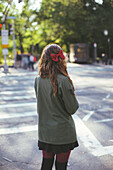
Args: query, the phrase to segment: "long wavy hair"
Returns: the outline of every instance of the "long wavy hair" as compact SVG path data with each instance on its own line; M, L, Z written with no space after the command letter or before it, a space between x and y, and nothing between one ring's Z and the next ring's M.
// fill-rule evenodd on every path
M48 45L44 48L39 61L39 74L41 78L50 78L51 82L53 86L53 96L55 96L56 95L58 86L56 85L58 84L57 79L57 74L64 74L62 75L67 76L73 87L73 89L75 92L74 87L72 81L69 76L67 71L66 62L66 61L59 57L58 60L58 62L53 61L51 58L51 53L54 54L58 54L61 49L62 51L61 47L56 44L50 44L52 45Z

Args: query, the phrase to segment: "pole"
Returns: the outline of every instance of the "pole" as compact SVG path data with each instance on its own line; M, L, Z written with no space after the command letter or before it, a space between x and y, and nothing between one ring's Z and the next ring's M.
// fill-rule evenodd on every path
M4 72L8 72L7 59L7 55L4 55ZM6 18L5 14L3 14L3 30L5 30L5 18Z
M95 64L97 60L97 45L98 44L94 43L94 60Z
M31 52L33 55L33 41L32 30L31 32L31 43L32 41L31 48Z
M32 27L30 28L31 32L31 40L32 44L31 45L31 53L33 54L34 47L33 44L33 28Z
M110 42L110 38L108 38L108 45L109 57L109 64L112 65L111 54L111 49Z
M14 19L13 22L13 53L14 63L14 67L16 67L16 49L15 36L14 23Z
M9 10L9 6L11 6L12 0L9 0L8 3L8 4L5 9L3 13L3 30L7 30L5 28L5 23ZM6 54L5 53L4 56L4 72L8 72L7 59L7 55L6 55L8 53L8 50L5 48L3 49L6 50L7 50L7 53ZM7 42L8 40L8 34L7 36ZM7 43L7 45L8 45L8 44Z

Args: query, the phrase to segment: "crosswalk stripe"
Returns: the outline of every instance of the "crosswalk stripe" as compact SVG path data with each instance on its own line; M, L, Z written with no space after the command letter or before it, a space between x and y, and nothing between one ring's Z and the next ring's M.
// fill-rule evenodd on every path
M0 135L14 134L15 132L15 134L18 133L29 132L33 131L37 131L38 130L38 126L36 125L32 125L30 126L16 127L12 128L8 128L0 129Z
M20 96L1 96L0 100L8 100L21 99L27 99L36 98L35 95L29 95L27 96L24 95Z
M21 73L23 72L16 73L18 72L16 72L11 75L9 74L7 74L7 78L11 77L13 77L13 79L20 77L22 78L22 76L26 77L33 76L34 77L38 75L38 71L30 72L29 71L29 76L27 70L26 72ZM0 75L1 79L2 79L6 78L6 73L5 75L4 73Z
M83 119L83 121L87 121L94 113L94 111L90 111Z
M8 94L12 94L10 95L15 94L21 94L26 93L24 94L29 93L33 93L34 91L34 89L24 90L20 90L22 89L18 90L20 89L13 91L4 91L0 92L0 94L4 94L2 95Z
M20 103L10 104L6 104L0 105L0 108L10 108L15 107L13 108L18 107L31 106L36 106L36 102L30 102L28 103Z
M13 81L17 80L26 81L33 81L34 78L35 80L35 76L30 78L30 76L27 76L23 78L22 76L17 76L19 77L15 76L17 77L9 77L5 78L7 77L2 77L1 80L3 81L4 80L9 81L13 80Z
M84 145L90 152L91 153L95 156L101 156L109 154L112 156L113 154L113 146L104 147L96 138L92 133L86 126L79 117L80 116L74 115L73 118L75 122L77 129L77 133L78 137Z
M37 111L33 112L31 110L31 112L17 113L19 112L15 113L12 113L14 114L10 113L6 114L5 112L5 114L1 114L0 117L0 119L6 119L17 118L26 117L33 116L37 116Z
M98 123L106 122L113 121L113 118L109 119L105 119L101 120L94 121Z
M76 115L74 116L73 117L75 122L77 126L78 132L78 136L81 141L84 145L90 152L91 153L95 156L101 156L109 154L112 156L113 156L113 146L105 146L105 147L101 145L101 144L95 137L91 132L85 125L80 118ZM21 133L36 131L38 130L38 126L36 125L32 125L28 126L16 127L10 128L6 128L0 129L0 135L5 135Z
M11 86L4 87L1 89L0 90L0 94L4 93L5 92L9 92L13 91L11 92L16 91L21 91L26 90L27 91L34 90L34 84L31 85L27 86L29 85L25 86L21 87L23 86L18 86L14 85L10 87Z

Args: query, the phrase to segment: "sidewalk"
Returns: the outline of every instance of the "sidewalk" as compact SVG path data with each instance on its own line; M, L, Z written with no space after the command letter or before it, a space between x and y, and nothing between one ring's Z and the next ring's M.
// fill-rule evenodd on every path
M26 69L20 68L17 69L13 67L10 67L8 68L8 72L4 72L4 68L2 68L4 67L0 68L0 78L2 76L11 75L15 75L21 73L25 74L29 72L30 73L38 72L38 69L34 71L30 71Z
M17 69L13 67L8 67L8 72L4 72L4 67L0 65L0 76L3 76L13 74L17 74L21 72L22 73L24 73L31 72L31 73L36 71L37 73L38 71L38 66L39 62L36 62L34 65L34 71L31 71L27 69L19 68Z

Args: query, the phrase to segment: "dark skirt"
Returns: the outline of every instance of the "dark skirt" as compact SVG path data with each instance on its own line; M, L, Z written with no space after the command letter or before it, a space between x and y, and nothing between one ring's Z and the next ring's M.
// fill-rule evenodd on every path
M38 140L38 144L39 150L45 150L47 152L51 152L55 154L64 153L65 152L69 152L69 151L74 149L74 148L79 146L78 142L77 141L73 143L67 144L61 144L63 145L59 144L61 145L50 144L39 141Z

